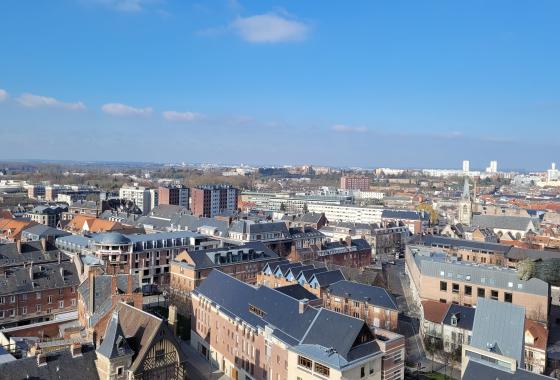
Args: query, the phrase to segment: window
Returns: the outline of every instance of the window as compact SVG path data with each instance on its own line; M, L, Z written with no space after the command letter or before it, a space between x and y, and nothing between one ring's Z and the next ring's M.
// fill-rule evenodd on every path
M472 287L467 285L465 285L464 289L465 295L469 295L468 296L472 295Z
M459 293L459 284L455 283L453 283L452 286L452 292L455 293Z
M498 300L498 291L496 290L491 290L491 299L496 300Z
M10 297L10 303L15 303L16 301L16 297L17 296L13 295L11 296Z
M64 308L64 300L60 300L59 303L59 307L60 309Z
M36 307L36 312L40 312L41 310L41 304L37 304Z
M52 296L48 296L48 304L52 304L53 301Z
M120 366L122 367L117 367L117 376L122 376L124 372L124 367Z
M505 292L504 295L504 302L512 303L512 293L509 293Z
M485 298L485 289L483 288L477 288L477 296L480 297Z
M444 281L440 281L440 291L447 291L447 282Z
M360 376L361 378L365 377L365 367L362 366L360 369Z
M76 299L71 299L71 306L76 306Z
M0 297L0 304L4 304L5 302L5 297L1 296L3 297Z
M302 356L298 356L298 365L308 369L311 370L312 368L312 361Z
M330 369L329 368L318 363L315 363L314 371L319 374L326 377L329 377L330 373Z
M41 299L41 294L42 293L38 292L36 294L36 299Z
M28 314L27 313L27 306L23 306L25 307L22 307L22 315Z

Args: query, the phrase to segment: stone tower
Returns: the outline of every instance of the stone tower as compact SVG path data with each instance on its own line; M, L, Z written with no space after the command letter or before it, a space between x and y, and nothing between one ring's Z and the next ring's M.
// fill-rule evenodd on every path
M100 380L125 380L129 377L127 371L131 365L134 352L130 347L120 325L118 313L115 311L112 315L107 327L103 341L97 350L97 362L96 364Z
M470 193L469 182L467 177L465 176L463 193L459 202L458 222L467 225L471 225L473 202L473 200Z

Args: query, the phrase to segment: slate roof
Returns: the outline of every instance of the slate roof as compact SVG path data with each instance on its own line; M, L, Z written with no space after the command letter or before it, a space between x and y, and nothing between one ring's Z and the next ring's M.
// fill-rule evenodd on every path
M82 355L73 358L69 349L47 353L47 365L38 367L36 357L32 357L21 359L7 363L0 364L0 379L11 380L22 380L26 379L41 380L64 379L99 380L97 369L95 363L96 357L96 351L91 345L82 345Z
M426 213L422 213L417 211L403 210L399 210L383 209L381 217L385 219L389 219L412 220L425 220L429 219L429 214L427 217Z
M97 350L99 354L100 354L107 358L112 359L125 356L133 355L134 352L129 345L119 322L119 314L115 311L111 317L104 334L102 342Z
M239 318L255 328L271 328L274 336L291 346L296 351L302 347L315 347L323 352L330 348L334 349L341 360L332 364L339 368L347 364L351 360L360 360L367 356L379 352L379 346L370 344L364 351L355 349L360 346L356 344L357 338L364 328L369 330L364 321L325 309L317 309L308 305L301 314L298 300L279 291L265 286L255 287L240 281L222 272L213 270L206 279L192 293L203 296L220 306L220 310L234 318ZM250 311L250 305L260 310L259 315ZM374 338L370 331L371 338L367 341L373 342ZM320 358L313 356L318 361ZM329 330L329 334L324 333Z
M319 298L299 284L292 284L287 286L277 287L274 289L293 298L299 300L308 299L306 300L313 301L318 300Z
M419 254L414 254L414 260L422 275L439 278L443 280L459 280L465 282L498 288L543 296L548 296L549 290L549 285L545 282L536 278L532 278L527 281L519 279L517 271L509 268L493 266L462 261L451 261L446 257L441 257L437 255L427 256Z
M227 236L227 232L229 227L229 223L224 220L218 220L214 218L199 217L187 214L185 215L176 215L172 217L171 222L172 228L180 230L185 230L196 231L200 228L206 226L214 227L219 230L222 236Z
M529 229L535 229L534 223L534 219L527 217L512 216L502 215L473 215L471 225L475 226L493 228L512 230L525 231Z
M104 233L93 235L93 239L96 244L119 245L127 245L131 243L130 239L121 233L115 232L107 232L109 233Z
M40 290L51 289L57 289L72 286L77 286L79 283L79 276L76 268L73 262L69 261L63 261L59 264L58 262L36 264L32 266L22 267L24 266L11 267L5 271L6 276L0 277L0 295L5 296L15 294L33 292ZM31 279L31 271L34 275Z
M299 274L302 275L305 280L305 281L309 283L315 274L322 273L322 272L326 272L329 270L325 267L320 267L322 268L316 268L312 269L304 270Z
M278 232L282 233L285 237L289 237L289 232L287 227L285 223L281 222L276 222L256 223L251 221L245 220L237 220L232 223L229 229L230 232L253 234Z
M435 246L433 247L441 246L445 248L461 248L471 250L478 250L505 254L511 250L511 246L503 244L469 240L433 235L415 235L411 240L410 244L419 244L427 246Z
M28 262L40 263L46 261L50 261L57 260L60 253L63 260L68 260L64 254L54 247L51 243L47 242L47 251L42 251L42 246L40 241L33 241L29 242L21 242L21 253L18 252L16 243L0 244L0 266L6 266Z
M327 271L316 273L314 273L312 279L309 281L313 281L313 279L316 279L318 283L321 288L329 286L334 283L345 279L343 273L339 270L330 270L332 271Z
M525 310L523 307L503 302L478 297L472 332L471 346L488 351L491 346L492 351L504 356L516 359L519 366L523 363L524 326L525 318Z
M361 301L367 300L368 305L369 304L387 309L398 310L398 307L395 299L387 291L387 290L381 287L373 286L345 280L339 281L329 285L327 290L330 294L341 297L346 297L354 300Z
M193 261L196 269L200 269L218 267L235 262L251 262L258 261L279 259L279 256L273 251L261 242L251 242L243 245L224 248L217 248L202 250L193 250L187 252L190 257ZM232 261L228 263L228 253ZM190 264L178 262L181 265L188 265ZM250 256L249 251L253 252Z
M321 219L324 215L323 213L315 213L309 212L297 216L294 218L294 222L309 223L317 224Z
M451 322L452 316L455 316L457 319L457 323L456 327L466 330L472 331L476 309L471 307L463 306L455 304L450 304L448 309L443 319L442 323L445 325L453 326Z
M485 363L482 363L470 357L461 380L481 380L485 379L500 380L549 380L553 378L543 375L542 375L519 368L514 372L496 368Z
M41 224L37 224L22 230L22 237L26 237L29 235L36 235L39 239L45 237L55 237L66 236L70 235L70 233L51 227Z

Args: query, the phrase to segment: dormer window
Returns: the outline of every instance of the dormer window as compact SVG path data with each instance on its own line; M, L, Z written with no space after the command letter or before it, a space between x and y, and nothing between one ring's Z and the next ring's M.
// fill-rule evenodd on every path
M451 325L453 326L457 326L458 319L456 315L453 315L451 318Z

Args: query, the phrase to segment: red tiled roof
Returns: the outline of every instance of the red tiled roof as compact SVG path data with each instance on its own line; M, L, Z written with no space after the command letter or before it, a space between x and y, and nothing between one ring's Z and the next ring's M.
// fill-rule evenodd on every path
M439 302L426 300L426 301L421 301L424 315L424 319L436 323L441 323L450 305L446 303Z

